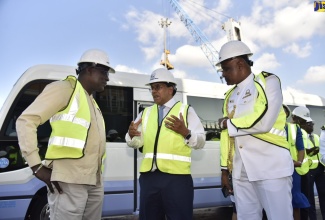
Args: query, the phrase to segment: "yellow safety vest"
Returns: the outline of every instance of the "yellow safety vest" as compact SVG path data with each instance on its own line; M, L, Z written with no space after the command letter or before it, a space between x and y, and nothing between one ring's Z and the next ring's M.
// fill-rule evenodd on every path
M320 153L320 152L317 154L312 156L306 155L308 156L309 164L309 169L315 169L317 168L319 163L321 163L320 159L318 159L322 157ZM313 143L311 141L307 132L303 129L301 129L302 131L304 142L305 149L309 149L313 147L314 147ZM317 147L319 147L319 136L315 134L313 134L314 138L315 146ZM323 162L322 164L324 165Z
M70 99L68 106L64 109L51 117L50 122L52 128L52 132L49 140L48 147L45 158L50 160L67 158L74 159L80 158L84 156L84 147L85 149L87 135L90 125L91 116L85 91L79 81L73 76L69 76L65 79L75 84L74 90Z
M288 140L290 148L290 152L292 157L294 161L297 161L298 159L298 152L296 146L297 127L298 125L290 123L286 123L288 128ZM301 167L295 167L296 172L301 175L305 175L309 170L309 166L308 157L305 149L305 155L301 165Z
M144 157L140 167L140 172L147 172L151 171L153 164L155 158L157 167L162 172L173 174L190 174L191 158L191 148L185 144L183 136L167 128L164 124L165 117L160 127L158 124L158 105L154 104L154 105L144 109L142 116L142 133L144 141L143 153ZM166 116L167 117L174 115L178 117L181 112L183 115L186 128L187 126L187 115L189 106L181 103L182 102L177 102L170 110Z
M254 111L250 114L242 117L230 119L232 124L238 129L248 129L252 127L259 122L266 112L268 107L268 101L265 92L265 87L266 85L265 78L272 74L266 72L262 72L254 78L254 82L258 93L254 106ZM282 107L276 121L272 128L269 132L261 134L257 134L251 135L261 140L272 144L289 150L289 145L286 139L286 133L285 128L286 116L284 111ZM221 132L221 142L220 140L221 150L220 160L221 167L227 167L227 163L229 151L229 137L228 130L226 129ZM223 109L223 113L224 117L228 116L227 108L227 104L231 95L235 88L235 86L226 92L225 97ZM234 149L232 151L232 157L234 153Z

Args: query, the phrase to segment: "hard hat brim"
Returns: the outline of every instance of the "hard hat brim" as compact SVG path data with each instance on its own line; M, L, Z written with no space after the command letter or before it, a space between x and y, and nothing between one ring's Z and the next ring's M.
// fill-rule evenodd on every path
M222 62L226 61L226 60L235 58L240 56L247 55L249 57L250 57L254 54L252 53L248 54L244 54L229 58L220 60L214 65L220 67Z

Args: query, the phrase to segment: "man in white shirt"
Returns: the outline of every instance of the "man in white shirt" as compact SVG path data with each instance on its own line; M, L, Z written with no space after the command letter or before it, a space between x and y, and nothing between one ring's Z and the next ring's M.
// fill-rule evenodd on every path
M226 93L225 98L223 111L225 116L219 119L219 125L223 130L221 134L221 162L222 176L226 176L232 171L234 193L238 220L258 220L262 219L262 208L266 211L267 216L269 220L284 220L293 219L291 196L293 165L291 157L284 127L286 121L286 117L282 107L283 100L280 81L278 77L272 74L264 72L256 76L251 72L251 67L253 63L249 58L252 54L247 45L240 41L229 41L221 47L219 61L217 65L221 66L224 77L228 85L236 85ZM222 178L222 185L228 187L227 178ZM233 191L230 187L228 191Z
M131 124L125 138L128 146L135 148L142 148L143 158L140 169L141 174L139 179L140 187L140 220L164 220L166 215L170 220L187 219L192 219L193 215L193 201L194 195L193 182L190 171L191 159L191 150L203 148L205 143L205 136L204 129L200 120L192 107L176 101L173 97L176 92L176 81L172 74L167 70L163 68L159 68L152 73L148 84L155 104L143 110Z

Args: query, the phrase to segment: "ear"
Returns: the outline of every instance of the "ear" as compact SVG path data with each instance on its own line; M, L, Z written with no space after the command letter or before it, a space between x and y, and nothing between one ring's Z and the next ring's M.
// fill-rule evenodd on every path
M247 66L247 63L242 59L238 59L238 64L237 62L238 68L239 69L241 69L245 67L246 64Z
M172 86L171 86L169 87L168 88L169 94L173 96L173 94L174 90Z

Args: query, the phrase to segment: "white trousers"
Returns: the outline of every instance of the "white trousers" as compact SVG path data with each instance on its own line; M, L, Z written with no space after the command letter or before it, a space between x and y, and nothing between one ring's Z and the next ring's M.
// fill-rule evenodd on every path
M102 215L103 193L103 187L98 187L90 185L74 184L59 182L59 184L63 192L62 194L59 194L55 188L55 193L51 193L48 189L48 201L50 208L50 219L53 220L100 220Z
M235 197L235 201L237 212L237 220L262 220L262 210L264 209L267 215L268 220L288 220L293 219L292 197L291 191L292 185L292 177L290 176L277 179L264 180L256 181L248 181L245 169L243 169L241 179L233 179L233 185Z

